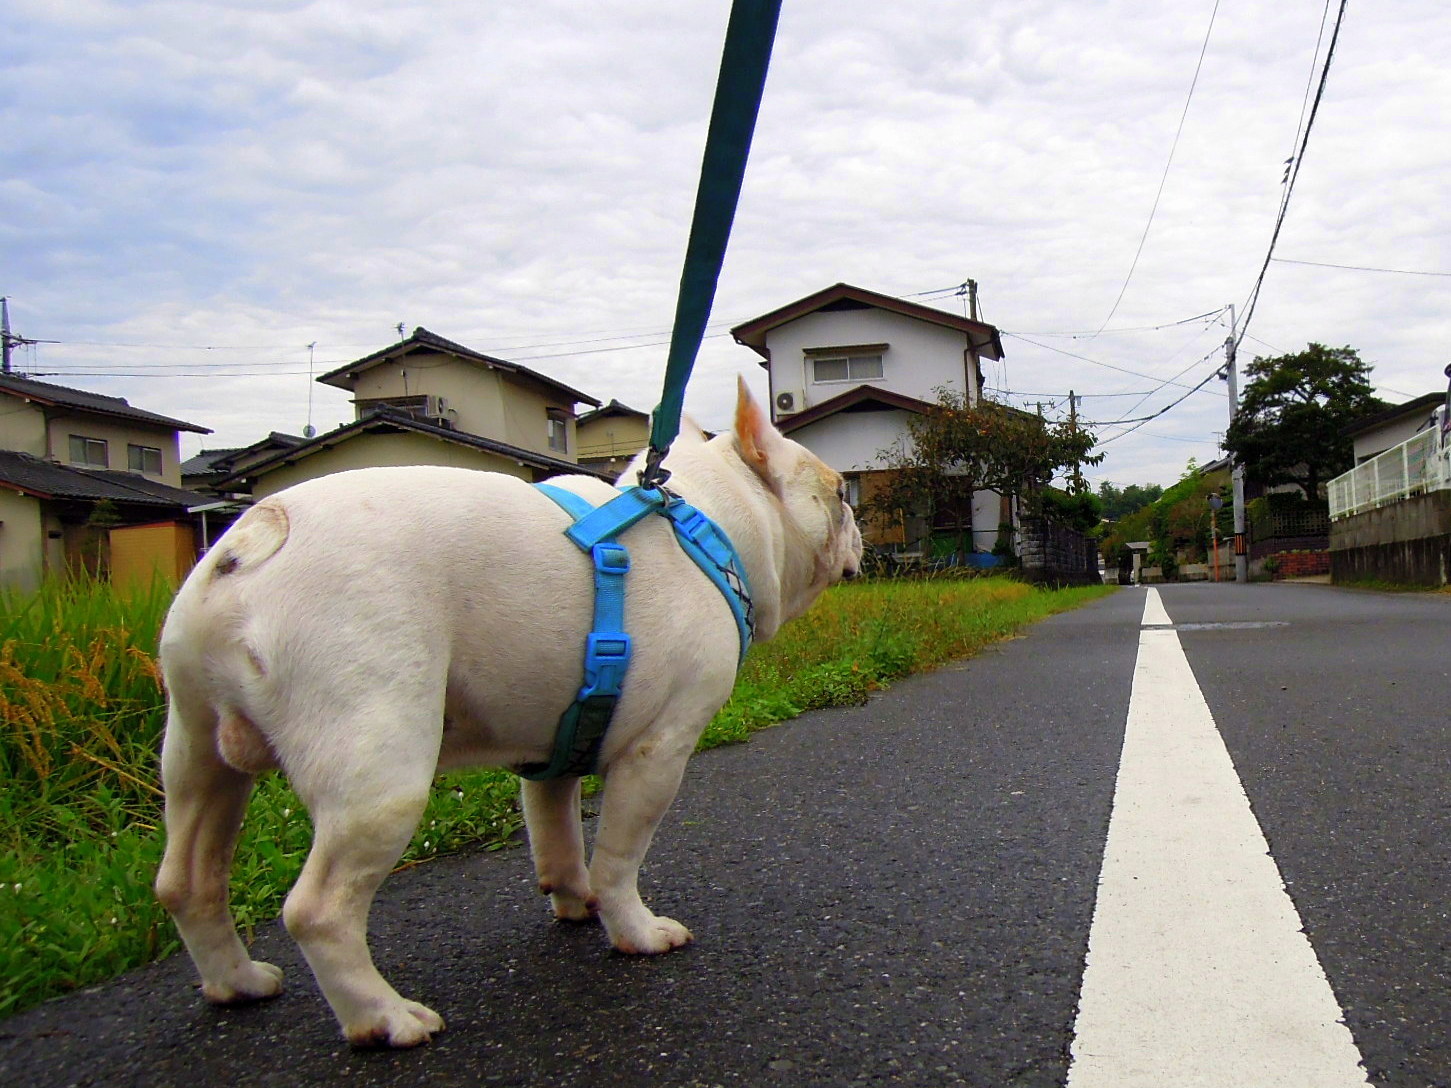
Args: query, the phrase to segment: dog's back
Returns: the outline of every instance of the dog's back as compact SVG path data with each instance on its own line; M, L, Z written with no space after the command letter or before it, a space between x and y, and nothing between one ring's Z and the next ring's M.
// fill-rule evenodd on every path
M554 503L521 479L469 470L421 466L353 471L315 479L257 503L221 538L183 586L164 627L161 662L172 697L206 705L227 761L249 771L272 765L269 754L285 750L288 730L311 730L308 720L347 713L347 705L388 685L427 694L449 726L440 757L445 765L526 763L546 754L557 719L580 686L583 640L590 627L594 579L590 561L561 535L569 520ZM669 586L693 575L662 522L629 530L633 558L627 617L640 632L636 650L641 672L666 653L688 653L702 631L701 615L670 617ZM614 493L602 482L570 477L567 484L601 501ZM722 605L709 597L685 607L711 615ZM619 717L630 718L639 700L625 699ZM702 629L718 638L715 623Z

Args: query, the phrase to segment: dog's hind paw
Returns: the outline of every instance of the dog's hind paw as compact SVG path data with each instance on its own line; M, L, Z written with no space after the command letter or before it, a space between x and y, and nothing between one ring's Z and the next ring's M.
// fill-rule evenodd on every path
M441 1016L419 1003L404 1000L360 1022L344 1025L345 1036L353 1046L364 1047L411 1048L430 1042L433 1033L444 1030L445 1025Z
M204 981L202 987L203 996L210 1003L220 1005L240 1004L268 999L279 995L283 988L283 971L270 963L249 960L225 979L218 982Z
M632 955L652 955L665 953L692 943L693 935L685 926L668 917L652 915L644 925L610 932L613 948L622 953Z
M597 920L599 913L599 900L592 896L582 898L576 895L556 893L551 894L551 901L554 917L559 921L574 923L589 923Z

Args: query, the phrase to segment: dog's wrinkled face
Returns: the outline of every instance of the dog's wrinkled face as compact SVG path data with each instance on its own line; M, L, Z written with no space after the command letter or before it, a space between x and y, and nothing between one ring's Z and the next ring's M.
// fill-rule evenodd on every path
M848 502L843 476L802 445L782 435L766 416L741 379L738 384L738 399L733 440L741 459L755 472L780 502L787 532L795 538L787 546L788 569L782 571L780 623L802 613L827 586L859 574L862 551L861 535ZM799 565L805 561L811 565L804 569Z
M859 573L863 542L852 510L846 499L845 478L799 444L783 438L798 456L797 468L782 494L783 501L794 520L812 543L816 567L810 590L815 593L843 579L853 578Z

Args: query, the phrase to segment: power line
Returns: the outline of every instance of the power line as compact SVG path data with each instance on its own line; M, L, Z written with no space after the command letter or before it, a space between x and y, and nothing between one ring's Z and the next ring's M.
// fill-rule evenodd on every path
M1350 265L1289 259L1274 257L1273 262L1367 272L1384 273L1438 277L1451 277L1451 272L1412 270Z
M991 387L985 387L986 391L1008 396L1024 397L1049 398L1066 400L1069 394L1064 392L1047 393L1043 392L1031 392L1010 390ZM1150 395L1158 389L1146 392L1127 392L1102 394L1080 393L1074 393L1079 400L1093 398L1105 399L1110 398L1120 398Z
M1267 270L1273 258L1273 252L1282 228L1293 191L1302 165L1310 134L1322 100L1348 0L1340 0L1340 5L1325 56L1315 97L1300 140L1298 152L1293 156L1293 163L1262 268L1247 299L1245 317L1240 325L1236 345L1243 340L1255 311Z
M1160 417L1208 384L1209 381L1221 376L1222 367L1208 375L1195 386L1176 399L1150 415L1135 418L1109 421L1082 421L1084 426L1112 426L1124 424L1141 424ZM1114 437L1123 437L1119 435Z
M1219 309L1176 321L1147 326L1121 327L1113 329L1102 329L1092 332L1088 330L1064 331L1055 332L1049 331L1028 332L1029 335L1071 338L1086 337L1090 339L1103 333L1114 334L1125 332L1150 331L1157 331L1180 326L1203 320L1210 322L1223 314L1228 307L1221 307Z
M1043 349L1068 356L1095 365L1151 381L1160 382L1165 385L1178 383L1174 381L1164 382L1158 376L1146 374L1095 359L1047 344L1041 343L1021 334L1000 330L1003 335L1013 338Z
M1118 434L1105 439L1096 444L1100 447L1125 436L1136 430L1144 424L1163 415L1183 401L1189 396L1203 388L1208 382L1220 376L1220 371L1216 370L1194 387L1177 399L1151 415L1135 420L1114 421L1110 423L1085 423L1086 426L1102 426L1115 425L1119 423L1130 423L1134 424Z
M1215 0L1193 76L1171 147L1148 218L1126 277L1114 303L1095 336L1102 332L1116 312L1132 279L1155 217L1185 123L1200 74L1219 6L1219 0Z

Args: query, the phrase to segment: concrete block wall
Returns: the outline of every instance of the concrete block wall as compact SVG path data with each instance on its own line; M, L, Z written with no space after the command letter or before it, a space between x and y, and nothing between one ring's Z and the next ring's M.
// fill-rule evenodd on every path
M1093 583L1101 581L1097 548L1084 534L1041 518L1024 518L1020 534L1020 563L1023 574L1032 580L1068 584Z
M1333 582L1371 580L1413 585L1439 586L1451 583L1451 490L1440 490L1408 498L1352 517L1334 520L1331 525L1330 571Z

